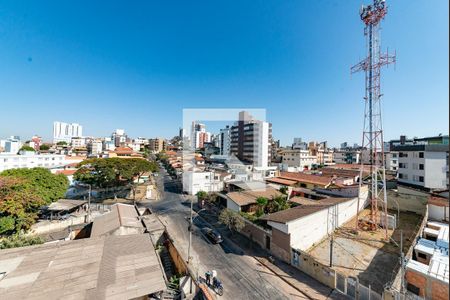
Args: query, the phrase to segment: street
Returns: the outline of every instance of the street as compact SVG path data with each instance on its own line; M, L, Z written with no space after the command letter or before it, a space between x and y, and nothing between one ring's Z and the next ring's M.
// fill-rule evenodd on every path
M245 255L243 250L232 242L225 238L220 245L213 244L203 236L200 229L206 226L211 227L203 218L194 213L194 230L192 235L191 258L192 269L196 271L200 277L204 277L205 271L213 269L217 271L218 277L222 282L224 287L224 294L220 299L312 299L307 295L294 288L268 269L251 256ZM181 195L181 183L169 177L165 170L161 170L156 180L161 194L160 200L145 204L158 214L166 226L169 233L177 244L182 256L187 260L188 243L189 239L188 226L188 220L190 213L190 203L185 195ZM324 300L328 295L320 295Z

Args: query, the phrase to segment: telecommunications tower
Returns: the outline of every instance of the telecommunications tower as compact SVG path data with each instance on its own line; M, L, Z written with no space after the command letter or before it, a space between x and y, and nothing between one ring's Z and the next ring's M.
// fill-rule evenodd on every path
M395 62L395 55L390 55L387 53L381 53L380 46L380 22L385 16L387 12L387 8L384 0L374 0L373 4L361 7L360 16L365 25L364 33L366 37L367 47L367 57L351 68L351 73L365 71L365 105L364 122L362 142L362 149L369 152L369 166L365 167L361 158L360 179L360 196L363 183L368 185L368 200L371 208L370 219L371 229L376 230L380 223L384 223L386 239L388 238L387 225L387 199L386 190L383 135L381 113L380 73L381 67ZM359 226L359 221L360 197L358 200L356 226L357 230ZM383 212L380 216L379 209L381 206ZM366 168L368 167L369 171L367 175Z

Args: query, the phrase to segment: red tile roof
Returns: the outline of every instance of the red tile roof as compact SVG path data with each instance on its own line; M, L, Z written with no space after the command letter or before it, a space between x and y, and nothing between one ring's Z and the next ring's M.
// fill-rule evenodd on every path
M268 182L280 184L290 186L294 185L298 182L295 180L284 179L282 178L275 177L273 178L267 178L266 181Z
M60 170L56 171L56 174L62 174L68 176L70 176L74 174L77 170Z

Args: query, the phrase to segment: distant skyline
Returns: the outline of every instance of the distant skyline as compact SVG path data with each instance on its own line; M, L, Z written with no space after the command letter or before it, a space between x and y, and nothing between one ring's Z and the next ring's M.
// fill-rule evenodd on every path
M360 144L363 118L364 74L350 75L350 68L365 56L364 27L358 15L360 5L371 1L252 1L202 2L188 3L183 1L163 2L136 1L130 4L119 1L98 2L2 1L0 5L0 138L18 135L25 139L37 134L51 141L53 121L82 124L86 136L108 136L117 128L123 128L132 137L174 137L182 125L182 109L187 108L262 108L267 110L267 121L273 123L273 136L284 145L292 143L293 137L301 137L305 140L327 141L334 147L345 141ZM448 38L448 1L388 1L388 14L382 24L382 49L397 52L397 66L382 69L383 116L385 140L395 139L404 134L410 137L448 134L449 111L448 74L449 57Z

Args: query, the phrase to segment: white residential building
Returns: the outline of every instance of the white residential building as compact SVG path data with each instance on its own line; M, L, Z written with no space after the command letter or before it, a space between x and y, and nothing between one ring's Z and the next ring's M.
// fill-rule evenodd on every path
M386 170L393 171L398 171L399 157L399 153L395 151L390 151L392 152L385 152L385 166Z
M83 136L82 127L82 126L76 123L67 123L56 121L55 121L53 125L53 142L56 143L62 141L69 143L71 142L72 137L79 137Z
M317 157L310 155L309 150L303 150L297 149L299 150L283 150L281 153L283 170L287 170L289 167L296 168L300 171L307 169L311 169L312 165L317 164Z
M78 137L72 137L71 140L71 145L73 148L84 147L86 146L86 138L77 136Z
M5 140L1 140L0 143L0 147L2 147L3 148L5 153L8 153L17 154L21 147L22 147L22 143L19 138L18 140L16 137L11 136L11 137Z
M231 178L231 174L226 174L213 171L199 171L201 172L193 171L183 171L183 191L191 195L195 195L200 191L209 192L218 192L223 190L224 186L224 180L227 178Z
M61 167L68 164L74 161L66 161L65 155L51 154L36 154L32 152L27 152L24 155L0 153L0 172L10 169L23 168L28 168L41 167L50 169L53 168Z
M98 140L91 140L87 145L88 154L93 155L97 155L101 153L102 153L103 149L103 145L102 141Z

